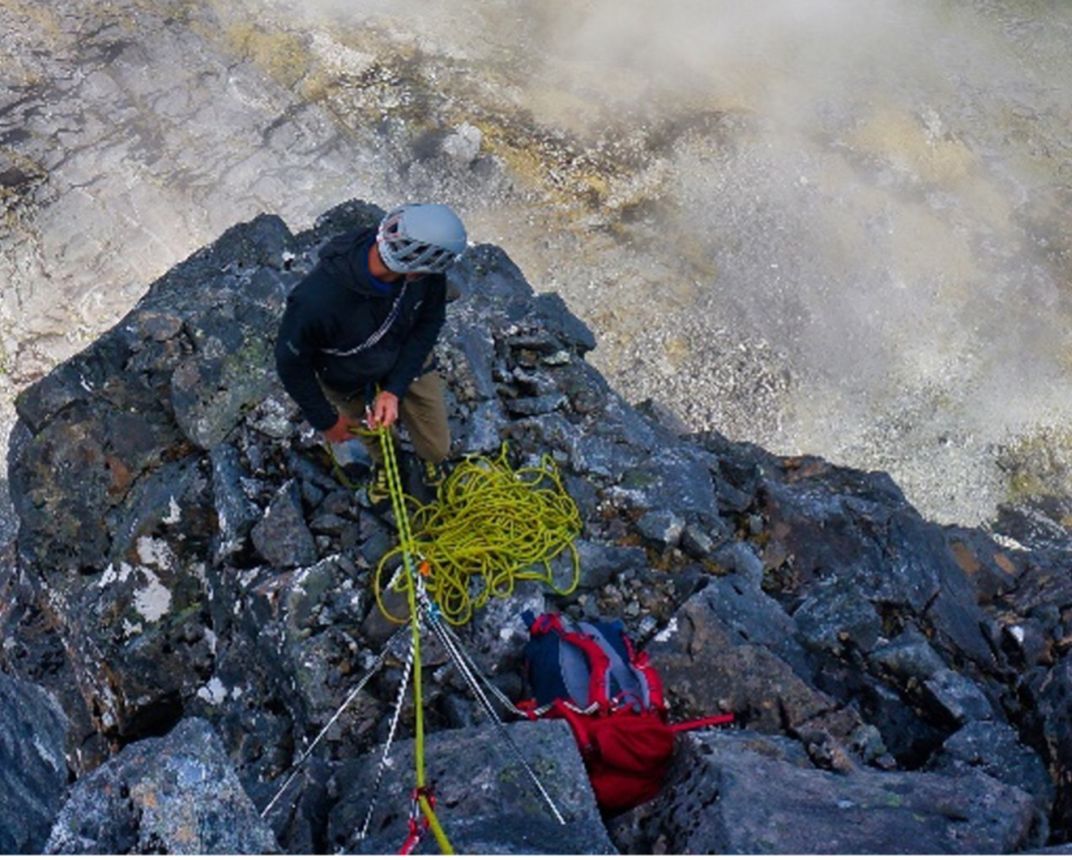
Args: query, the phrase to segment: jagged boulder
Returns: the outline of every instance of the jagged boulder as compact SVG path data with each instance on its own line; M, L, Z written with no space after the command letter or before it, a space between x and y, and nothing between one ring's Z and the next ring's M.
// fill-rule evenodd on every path
M0 854L39 854L46 841L52 822L62 803L67 783L67 767L65 761L65 739L68 723L57 702L42 688L0 674Z
M1028 687L1037 698L1037 709L1032 727L1043 740L1047 763L1056 787L1055 818L1055 829L1066 832L1072 828L1072 651L1040 678L1037 674L1028 680Z
M278 853L278 844L244 792L218 738L209 723L197 718L183 721L165 737L136 742L75 784L55 823L45 849L46 853L83 853L102 854L147 853L205 854Z
M660 670L671 702L688 716L697 716L720 710L733 712L745 726L773 733L785 729L801 734L824 735L819 743L852 746L869 737L864 723L852 708L841 708L834 699L812 686L801 648L796 640L793 622L774 601L740 577L711 583L688 600L663 631L657 634L648 648L652 661Z
M1045 841L1049 833L1049 817L1055 797L1055 787L1039 754L1019 741L1014 729L1006 724L987 721L969 723L946 739L942 747L929 764L929 769L940 772L959 773L970 768L977 768L988 775L1006 784L1018 787L1033 798L1036 810L1037 842Z
M441 823L456 851L468 854L517 854L540 853L594 854L615 853L601 820L577 747L566 724L557 721L512 724L506 728L567 823L561 826L506 744L492 725L439 733L429 738L426 745L427 778L434 787ZM358 838L368 814L380 754L378 750L341 768L336 776L341 798L330 814L329 840L332 850L348 853L396 853L406 840L414 767L412 742L399 743L392 751L391 764L376 797L366 838ZM426 847L435 850L433 836L424 836Z
M135 737L147 726L174 723L184 698L191 696L211 675L213 639L205 604L205 572L219 533L212 465L201 449L216 446L234 427L244 409L262 400L273 384L266 334L279 314L291 274L284 269L292 238L280 219L265 217L237 228L160 279L135 309L93 346L20 395L16 408L32 436L12 454L11 480L20 524L18 545L22 572L33 583L43 611L63 633L81 697L90 704L93 724L79 726L82 738L98 732Z
M801 757L748 732L704 732L688 737L668 779L669 786L660 797L610 824L618 845L631 852L694 854L892 854L1007 853L1027 847L1034 810L1030 796L974 770L954 776L920 773L891 773L861 768L845 773L833 773L805 765Z

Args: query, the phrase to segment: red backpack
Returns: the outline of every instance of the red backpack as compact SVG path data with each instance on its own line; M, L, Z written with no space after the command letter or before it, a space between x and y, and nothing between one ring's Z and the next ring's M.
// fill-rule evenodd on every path
M733 715L718 715L684 723L668 724L661 680L644 652L637 652L620 619L573 623L552 612L535 617L527 611L523 616L531 636L525 647L525 674L534 698L517 704L530 718L559 717L568 721L583 758L600 808L606 813L622 812L654 797L661 788L672 757L675 732L732 722Z

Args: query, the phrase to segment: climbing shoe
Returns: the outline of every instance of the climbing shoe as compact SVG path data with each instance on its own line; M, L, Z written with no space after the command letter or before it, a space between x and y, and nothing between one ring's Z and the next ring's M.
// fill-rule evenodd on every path
M366 491L369 504L374 510L386 510L390 505L390 492L387 472L382 466L374 466Z

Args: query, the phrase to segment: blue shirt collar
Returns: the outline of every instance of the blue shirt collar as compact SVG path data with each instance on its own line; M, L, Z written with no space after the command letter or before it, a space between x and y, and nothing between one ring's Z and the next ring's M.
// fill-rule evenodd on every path
M379 294L385 296L392 294L396 289L401 280L393 283L384 281L378 278L372 274L369 268L368 258L372 245L376 240L374 236L364 248L361 254L361 263L362 273L367 279L368 284Z

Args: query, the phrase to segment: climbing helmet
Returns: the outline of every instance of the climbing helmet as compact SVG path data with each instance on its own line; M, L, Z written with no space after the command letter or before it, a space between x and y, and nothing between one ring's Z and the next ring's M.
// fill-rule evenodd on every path
M441 273L446 271L466 248L467 240L466 230L460 219L449 206L438 204L406 204L389 211L381 222L377 234L378 251L383 262L390 270L399 273Z

